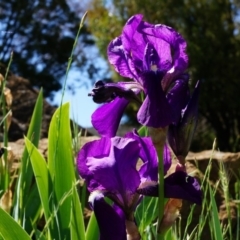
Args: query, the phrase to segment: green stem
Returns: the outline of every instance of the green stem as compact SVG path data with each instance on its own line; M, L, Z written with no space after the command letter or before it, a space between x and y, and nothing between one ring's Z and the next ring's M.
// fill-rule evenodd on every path
M158 199L159 209L158 219L157 230L157 239L159 240L163 240L164 238L164 234L159 233L160 226L164 213L164 172L163 155L163 148L159 149L157 149L158 157L158 173L159 185L158 189L159 193Z

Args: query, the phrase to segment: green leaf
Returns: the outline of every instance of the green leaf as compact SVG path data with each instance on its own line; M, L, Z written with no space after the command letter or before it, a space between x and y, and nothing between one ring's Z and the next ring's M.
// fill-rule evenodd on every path
M26 147L25 146L23 153L21 161L21 169L18 180L17 185L15 189L14 200L14 206L13 215L15 219L21 223L25 222L24 216L26 216L25 210L26 211L28 210L25 205L29 196L30 191L31 193L31 188L33 173L29 158L28 152ZM34 109L29 127L27 135L27 139L31 139L32 143L37 147L39 142L41 129L42 117L43 99L43 95L42 90L40 90Z
M26 204L25 203L26 209L25 214L24 219L25 217L24 229L29 233L33 232L33 228L36 228L37 222L39 220L41 212L42 207L38 189L36 182L35 182L31 188L31 192L29 194Z
M81 203L79 200L79 197L75 186L73 186L72 204L71 213L70 232L71 230L71 239L85 240L85 230L84 221Z
M52 194L51 185L52 185L47 166L46 161L44 158L35 146L31 143L29 139L25 137L25 144L27 148L29 154L33 169L38 189L44 213L46 219L49 219L50 213L49 204L50 194Z
M94 213L92 213L92 214L89 221L86 232L86 240L98 240L99 238L99 229L97 221Z
M49 172L53 181L54 197L54 208L58 210L58 220L60 235L64 238L69 239L70 235L70 229L69 229L71 210L71 199L72 185L74 185L76 181L74 166L73 154L71 133L70 129L69 108L69 104L67 103L58 108L54 114L51 121L49 131L48 159Z
M223 240L223 237L221 229L221 225L219 220L218 211L215 199L213 195L213 192L210 186L209 188L210 198L212 207L211 210L212 227L212 229L214 233L215 239L219 240Z
M0 232L2 239L9 240L31 240L30 236L26 233L16 221L7 213L2 209L0 207Z

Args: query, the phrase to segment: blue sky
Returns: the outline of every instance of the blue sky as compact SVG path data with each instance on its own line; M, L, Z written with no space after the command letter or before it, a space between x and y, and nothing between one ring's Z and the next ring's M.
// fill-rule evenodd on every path
M80 88L75 90L77 91L73 95L70 91L66 91L64 95L63 103L69 102L70 104L70 115L71 119L75 121L82 127L89 128L87 127L92 127L91 122L91 115L93 112L98 106L97 104L92 101L92 98L87 96L91 89L87 89L84 87ZM61 91L58 91L54 97L53 103L59 105L61 101Z

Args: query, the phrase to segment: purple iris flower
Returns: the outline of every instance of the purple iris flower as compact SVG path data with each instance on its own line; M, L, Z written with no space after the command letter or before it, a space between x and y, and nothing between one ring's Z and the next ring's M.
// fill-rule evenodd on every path
M148 182L157 182L157 154L150 138L140 138L135 131L126 135L125 138L116 137L110 138L103 138L85 144L79 153L77 162L79 174L86 179L88 188L91 193L89 201L91 206L95 213L100 227L100 232L102 239L118 239L116 236L125 236L119 239L126 239L126 230L130 234L139 234L134 222L134 211L140 200L140 196L136 191L139 186ZM107 204L103 198L108 196L114 203L113 207ZM140 158L142 161L142 166L136 167ZM135 225L136 231L131 232ZM105 218L109 218L107 222Z
M97 129L99 133L103 136L102 132L104 132L104 136L112 136L105 134L109 134L99 122L115 122L119 123L123 112L129 101L133 98L133 93L144 92L146 96L138 112L138 121L143 125L156 128L165 127L178 120L179 113L186 104L186 100L188 95L188 75L184 73L187 68L188 62L188 57L186 53L186 43L182 36L170 27L160 24L155 25L142 21L143 16L139 14L129 19L123 29L122 34L111 42L108 47L108 59L118 73L122 76L134 80L134 86L127 82L123 82L115 84L108 84L96 85L90 95L99 103L112 101L106 105L108 106L103 106L96 110L92 117L93 126ZM101 115L102 108L104 108L105 115L108 115L108 119L103 119ZM99 92L101 93L99 98Z
M169 144L177 158L182 165L185 165L185 159L188 153L193 136L194 133L196 128L197 123L198 111L198 107L199 89L200 85L199 80L196 85L193 93L187 104L183 110L182 111L178 122L170 124L168 131L168 140Z
M134 210L141 200L141 195L151 195L155 196L158 177L158 163L156 150L153 145L151 138L147 137L140 138L135 130L134 132L126 134L124 138L119 137L107 138L107 137L85 144L78 154L77 163L79 174L86 180L88 189L91 193L89 200L90 205L94 211L99 225L101 238L109 240L116 239L126 239L126 233L139 239L140 236L134 221ZM166 178L167 184L164 185L166 197L171 197L182 198L188 200L193 201L198 203L198 199L192 197L195 193L192 188L198 188L193 181L191 177L186 174L184 176L175 174L173 177ZM165 175L171 164L171 158L169 149L165 145L164 158L164 169ZM113 201L113 205L108 204L104 199L106 196ZM143 163L139 166L140 158ZM185 191L189 191L187 195Z

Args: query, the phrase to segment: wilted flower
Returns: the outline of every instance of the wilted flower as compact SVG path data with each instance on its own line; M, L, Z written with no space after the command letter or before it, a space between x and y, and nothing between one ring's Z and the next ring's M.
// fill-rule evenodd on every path
M138 121L142 124L147 126L156 128L165 127L171 123L177 121L180 111L186 104L188 93L188 75L184 73L188 64L188 57L185 52L186 48L186 43L182 36L170 27L159 24L155 25L142 21L143 15L136 15L129 19L123 29L122 34L111 42L108 47L108 57L109 61L120 75L134 80L136 84L123 83L111 84L103 84L101 87L101 97L98 98L99 86L96 85L91 94L93 98L103 100L99 102L111 102L103 106L96 110L92 117L93 126L101 133L107 130L103 130L105 123L117 122L114 126L118 126L122 114L130 99L132 99L134 94L144 90L146 97L138 112ZM108 119L104 119L100 114L104 111L104 115L109 115ZM110 113L114 112L120 112L116 116ZM102 97L104 95L108 97Z

